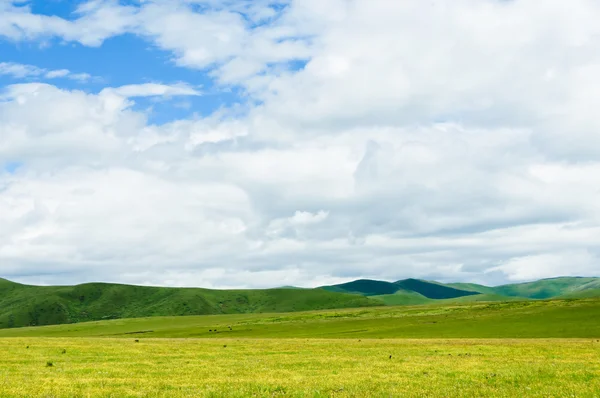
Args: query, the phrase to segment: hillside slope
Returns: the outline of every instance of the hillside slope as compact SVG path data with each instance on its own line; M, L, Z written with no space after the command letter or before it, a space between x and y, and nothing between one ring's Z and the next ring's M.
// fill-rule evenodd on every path
M499 286L494 288L496 293L502 295L527 297L537 299L543 299L561 296L567 294L583 290L592 289L594 285L600 287L598 278L568 277L562 277L558 278L544 279L532 282Z
M367 296L384 295L397 293L396 292L402 288L393 283L375 280L362 279L336 285L320 287L327 291L357 294Z
M373 306L383 304L361 296L331 292L320 289L277 289L255 290L214 290L195 288L174 288L152 287L99 283L93 283L74 286L31 286L18 284L0 279L0 328L70 323L95 320L160 316L249 313L258 312L283 312Z
M445 284L448 286L488 294L494 294L506 296L530 298L533 299L545 299L565 296L566 295L575 295L579 292L590 290L600 289L600 278L588 277L559 277L555 278L542 279L537 281L522 283L504 285L493 287L489 287L475 284L459 283ZM587 296L592 297L594 293L588 293Z
M415 279L407 279L394 282L388 282L375 280L362 279L337 285L323 286L322 289L335 292L340 292L364 295L365 296L382 296L393 295L397 293L407 294L412 292L429 299L444 299L460 297L479 294L477 292L462 290L432 282Z
M0 337L90 337L153 338L157 337L176 338L230 338L233 346L233 339L246 338L331 338L355 339L368 338L589 338L596 340L600 338L600 299L582 300L542 300L505 302L383 307L302 312L282 314L245 314L177 317L159 317L89 322L73 325L65 325L6 329L0 330ZM590 361L595 360L593 348L590 344Z
M440 284L416 279L406 279L404 280L396 281L394 284L405 290L413 291L431 299L449 299L480 294L475 292L458 289Z
M486 294L497 294L495 288L473 283L457 283L447 283L443 285L463 290L470 291Z
M456 304L463 303L491 302L498 302L521 301L527 301L531 299L513 296L505 296L493 294L479 294L477 295L473 295L460 297L441 300L437 300L437 302L444 303L452 303Z
M435 301L424 296L416 292L403 290L399 290L393 294L389 294L368 296L369 298L374 300L378 300L382 302L386 305L418 305L430 303L434 303Z
M588 289L571 292L558 297L558 298L563 299L573 299L596 298L600 298L600 288L598 289Z

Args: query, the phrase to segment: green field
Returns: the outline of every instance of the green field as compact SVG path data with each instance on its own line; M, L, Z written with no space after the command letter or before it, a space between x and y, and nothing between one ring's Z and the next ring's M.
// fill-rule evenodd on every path
M90 283L73 286L35 286L19 284L0 278L0 329L18 327L77 323L97 320L170 316L293 312L317 310L381 306L442 305L477 302L498 302L566 298L600 298L600 278L562 277L517 284L492 287L462 283L450 284L414 279L408 279L391 282L363 279L342 284L312 289L303 289L291 287L268 289L244 290L216 290L197 288L174 288L139 286L104 283Z
M590 277L561 277L557 278L544 279L532 282L506 285L490 287L474 284L456 283L447 285L458 289L469 290L481 293L491 293L506 296L512 296L525 297L533 299L542 299L553 298L572 295L584 292L600 289L600 278Z
M506 397L598 397L600 393L600 343L589 340L387 340L259 339L144 339L137 343L132 339L89 339L14 338L1 340L3 351L0 357L0 397L189 397L206 396L223 397L272 396L340 397L468 397L483 396Z
M412 338L600 338L600 298L571 300L492 302L457 304L359 308L275 314L244 314L124 319L51 326L4 329L0 330L0 337L97 337L157 337L180 338L188 337L203 338Z
M371 282L349 285L365 292L349 294L318 289L277 289L258 291L206 291L202 289L169 289L97 284L68 287L25 287L7 282L4 287L4 303L10 304L14 314L20 301L7 299L43 300L45 293L52 292L51 300L67 300L74 315L98 307L95 317L112 307L122 317L130 311L151 316L42 326L0 329L0 397L244 397L248 396L361 397L464 397L483 396L506 397L600 397L600 302L593 280L590 289L568 289L574 298L545 300L502 296L491 291L454 297L460 290L437 289L435 282L404 283L402 288ZM189 303L191 296L210 302L217 315L159 316L177 303ZM282 312L276 310L351 306L356 302L365 307ZM517 288L519 293L540 294L539 286ZM404 306L381 306L386 301ZM87 295L77 305L81 291ZM382 290L394 293L378 294Z
M335 308L349 308L380 305L380 303L358 295L335 293L319 289L282 289L242 290L215 290L196 288L171 288L138 286L102 283L92 283L73 286L36 286L24 285L0 279L0 328L6 328L82 322L93 320L159 316L277 312L300 311Z
M462 397L483 396L506 397L600 397L600 298L571 300L451 303L430 305L344 309L272 314L238 314L124 319L0 330L0 397L231 397L262 396L351 397Z

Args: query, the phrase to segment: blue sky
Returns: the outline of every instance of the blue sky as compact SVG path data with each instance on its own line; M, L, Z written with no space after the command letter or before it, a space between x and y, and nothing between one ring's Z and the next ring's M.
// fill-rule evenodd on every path
M183 82L201 91L203 95L165 101L158 101L146 98L138 98L134 107L137 110L153 109L148 115L150 123L161 124L195 115L206 116L220 109L242 104L246 101L239 88L234 85L225 85L216 83L210 67L198 68L188 68L177 66L172 53L161 49L145 39L130 33L124 33L105 39L100 47L86 46L76 42L66 42L58 37L46 37L41 41L29 41L17 42L0 36L0 62L9 62L26 65L31 65L48 70L68 69L74 73L85 73L91 75L90 79L83 81L72 80L67 78L55 79L52 83L59 87L71 90L82 90L92 93L98 92L105 87L116 87L124 85L151 83L172 84ZM80 17L76 12L78 6L87 2L81 1L53 0L49 1L35 0L26 3L34 14L58 17L68 20L75 20ZM0 74L0 85L7 85L21 82L49 81L41 76L31 76L23 79ZM139 5L138 1L119 1L121 5Z
M545 2L542 8L536 0L496 1L257 0L27 1L0 0L0 276L28 283L72 283L100 281L183 286L228 287L316 286L363 278L394 280L410 277L495 284L563 275L596 275L600 271L597 238L600 233L600 125L596 110L600 104L600 3L583 0Z
M131 34L126 34L106 40L101 47L86 47L79 44L57 42L47 46L40 46L40 43L16 43L6 40L0 40L0 52L3 61L35 66L49 70L68 69L75 73L88 73L93 77L85 82L71 80L66 78L53 81L57 86L72 90L82 90L93 93L107 86L116 87L128 84L139 84L153 82L168 84L184 82L199 89L204 95L178 100L159 102L143 99L136 100L136 109L146 109L151 106L155 109L149 115L151 122L160 124L182 118L189 117L193 114L207 115L222 107L227 107L245 100L236 93L236 88L222 87L216 84L206 70L192 70L176 66L168 52L159 50L146 41ZM22 79L0 75L0 85L7 85L27 81L48 81L48 79L33 77ZM46 12L52 11L44 6Z

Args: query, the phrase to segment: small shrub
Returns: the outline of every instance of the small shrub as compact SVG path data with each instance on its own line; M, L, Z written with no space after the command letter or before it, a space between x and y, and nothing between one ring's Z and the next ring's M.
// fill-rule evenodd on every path
M66 354L67 350L66 352L66 349L63 349L62 352L62 354Z
M53 362L51 361L47 361L46 363L46 367L53 367Z

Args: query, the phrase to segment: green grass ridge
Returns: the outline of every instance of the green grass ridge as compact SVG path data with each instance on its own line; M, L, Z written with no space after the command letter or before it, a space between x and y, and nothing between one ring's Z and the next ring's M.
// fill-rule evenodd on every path
M326 338L356 339L361 338L568 338L583 338L600 339L600 298L587 299L510 301L506 302L439 303L413 306L385 306L286 313L236 314L193 316L136 318L89 322L74 324L4 329L0 330L0 337L116 337L136 339L141 338Z
M63 324L112 319L197 315L273 313L381 306L443 305L485 302L502 302L560 298L569 299L580 299L600 297L600 278L563 277L539 280L532 282L491 287L476 284L460 283L444 284L439 282L411 279L389 282L364 279L342 284L313 289L306 289L286 287L274 289L240 290L216 290L197 288L172 288L139 286L104 283L91 283L73 286L34 286L19 284L0 278L0 329L18 327Z
M100 283L92 283L73 286L29 286L2 280L0 284L0 328L58 324L107 319L133 318L154 316L222 314L301 311L334 308L351 308L377 305L378 303L361 296L329 292L321 289L286 289L240 290L215 290L196 288L169 288Z

